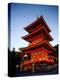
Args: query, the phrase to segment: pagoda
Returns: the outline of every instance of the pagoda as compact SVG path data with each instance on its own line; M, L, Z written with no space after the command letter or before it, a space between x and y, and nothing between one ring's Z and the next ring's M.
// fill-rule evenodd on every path
M42 69L41 67L42 63L41 65L42 62L44 67L43 70L47 64L49 65L50 64L54 64L55 63L54 59L57 58L55 56L51 56L51 54L55 55L54 54L55 49L49 42L53 40L52 36L50 34L51 31L49 27L45 21L43 17L44 16L41 16L38 18L32 23L26 27L24 29L29 33L21 38L23 38L23 39L29 42L29 45L26 47L22 48L23 56L22 58L23 60L20 66L21 66L20 69L21 67L21 71L30 71L34 72Z

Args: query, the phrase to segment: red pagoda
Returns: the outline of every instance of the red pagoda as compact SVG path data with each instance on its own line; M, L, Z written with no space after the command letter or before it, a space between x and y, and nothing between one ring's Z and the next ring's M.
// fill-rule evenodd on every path
M40 17L36 19L33 23L24 28L28 33L27 35L22 37L23 39L29 42L29 45L26 47L22 48L23 56L24 58L22 59L24 59L21 63L20 67L21 71L30 71L34 72L42 69L41 67L42 63L41 65L42 62L44 67L43 69L44 69L46 65L53 64L55 63L54 59L57 57L51 55L51 54L55 55L54 54L55 49L49 42L53 40L52 36L49 34L51 31L49 27L45 21L43 17L44 16L40 16Z

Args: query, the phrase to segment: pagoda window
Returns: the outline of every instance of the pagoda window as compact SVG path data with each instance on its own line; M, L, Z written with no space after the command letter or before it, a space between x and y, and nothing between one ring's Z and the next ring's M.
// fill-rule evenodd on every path
M42 40L40 39L46 39L45 36L47 36L43 33L39 33L38 35L36 34L31 37L30 36L30 41L33 42L37 40L38 39Z
M44 36L41 34L31 39L32 43L29 45L31 45L42 42L44 40Z

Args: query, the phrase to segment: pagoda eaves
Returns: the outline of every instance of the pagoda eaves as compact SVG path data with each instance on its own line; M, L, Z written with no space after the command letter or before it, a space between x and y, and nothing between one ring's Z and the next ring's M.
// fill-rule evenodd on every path
M38 19L35 20L33 23L31 23L31 24L24 28L26 31L28 31L29 33L33 32L32 28L33 29L40 24L44 26L49 33L51 31L44 19L43 16L40 16ZM44 25L43 24L44 24Z
M41 33L45 34L43 36L45 35L45 38L46 36L48 41L52 41L53 39L51 35L49 34L48 33L44 27L40 27L40 28L31 33L26 35L22 37L23 39L29 41L27 42L32 42L32 38L35 36L37 36L41 34Z
M27 52L28 51L32 49L36 50L35 49L35 48L42 47L42 46L53 51L55 51L55 47L54 49L51 44L46 41L39 43L35 45L27 46L29 47L22 48L22 50Z

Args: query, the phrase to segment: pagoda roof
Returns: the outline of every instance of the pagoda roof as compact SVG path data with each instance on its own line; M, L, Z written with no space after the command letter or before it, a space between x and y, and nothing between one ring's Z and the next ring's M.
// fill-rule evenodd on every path
M24 29L30 33L33 32L31 30L39 25L39 24L43 25L44 23L44 26L49 33L51 31L44 19L43 16L40 16L40 17L36 19L36 20L26 27Z
M27 52L27 51L31 50L35 50L38 46L39 47L45 46L43 47L49 50L55 51L55 47L54 49L51 44L45 40L44 42L38 43L34 45L29 46L24 48L22 48L22 50Z
M47 38L49 41L53 40L52 36L50 35L44 27L40 27L40 28L31 33L26 35L22 37L23 39L29 41L27 42L31 42L31 40L34 36L38 36L39 34L43 32L44 33L45 33Z

